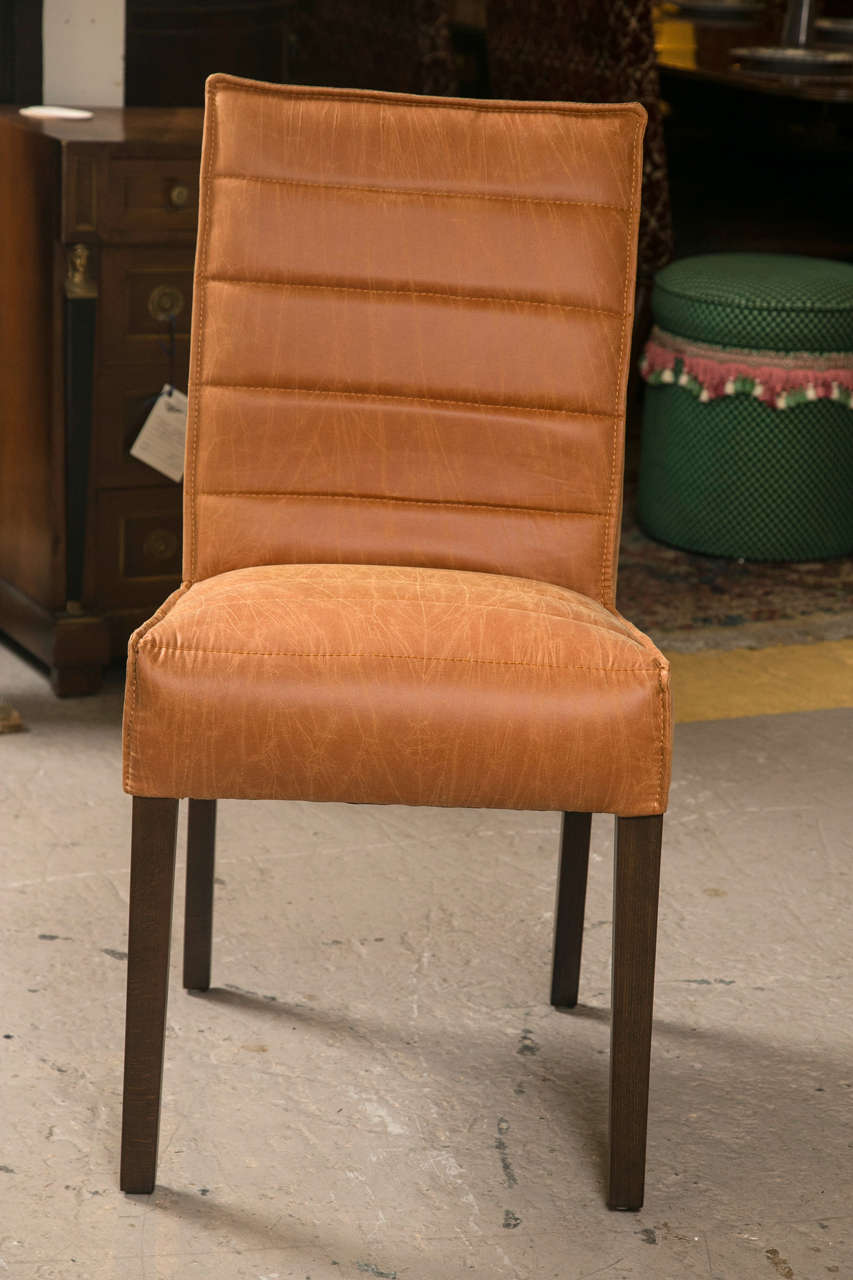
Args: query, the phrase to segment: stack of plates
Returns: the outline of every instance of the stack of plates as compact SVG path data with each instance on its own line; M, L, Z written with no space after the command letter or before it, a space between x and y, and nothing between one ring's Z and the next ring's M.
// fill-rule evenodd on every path
M731 59L744 71L805 77L826 76L849 76L853 71L853 53L837 50L830 51L809 47L757 46L748 48L738 48L731 50Z

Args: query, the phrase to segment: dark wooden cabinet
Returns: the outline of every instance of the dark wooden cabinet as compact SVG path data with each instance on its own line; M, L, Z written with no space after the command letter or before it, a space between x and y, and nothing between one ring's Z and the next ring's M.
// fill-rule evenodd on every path
M305 5L302 0L195 0L126 0L125 103L142 106L179 106L203 101L205 77L224 70L234 75L266 81L286 81L295 10Z
M8 107L0 110L0 628L49 666L59 695L93 692L99 685L104 664L124 653L129 633L179 581L181 487L130 456L129 450L154 397L167 380L186 390L202 113L193 109L104 109L85 122L30 121Z

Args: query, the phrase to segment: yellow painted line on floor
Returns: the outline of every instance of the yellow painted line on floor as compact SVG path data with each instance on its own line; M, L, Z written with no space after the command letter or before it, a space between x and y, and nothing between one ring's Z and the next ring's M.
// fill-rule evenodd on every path
M844 640L772 647L758 650L740 649L667 654L671 664L674 711L676 722L690 722L828 709L853 706L853 638Z

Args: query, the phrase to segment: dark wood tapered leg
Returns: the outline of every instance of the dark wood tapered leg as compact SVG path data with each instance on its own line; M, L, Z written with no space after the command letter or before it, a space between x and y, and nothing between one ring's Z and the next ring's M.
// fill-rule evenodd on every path
M216 811L216 800L189 800L183 971L183 986L190 990L208 991L210 984L213 906Z
M660 815L616 819L612 979L612 1007L610 1093L610 1159L608 1205L612 1209L639 1210L643 1204L647 1119L662 820Z
M168 979L178 801L173 799L133 797L133 811L124 1086L120 1189L130 1193L150 1193L154 1189L156 1168Z
M583 932L591 822L591 813L563 813L561 833L561 849L555 917L551 1002L556 1007L573 1008L577 1004Z

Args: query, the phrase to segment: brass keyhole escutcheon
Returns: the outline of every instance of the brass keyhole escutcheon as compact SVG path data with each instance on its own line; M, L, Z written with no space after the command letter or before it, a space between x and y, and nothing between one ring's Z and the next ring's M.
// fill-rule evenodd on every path
M178 316L184 308L185 302L183 294L175 285L159 285L151 293L148 300L148 310L153 319L158 323L164 323Z
M165 561L174 556L178 546L177 536L172 531L165 529L154 529L145 539L143 545L143 553L146 558L157 561Z
M187 205L189 198L189 189L185 184L177 183L170 188L169 195L169 200L172 206L177 209L181 209Z

